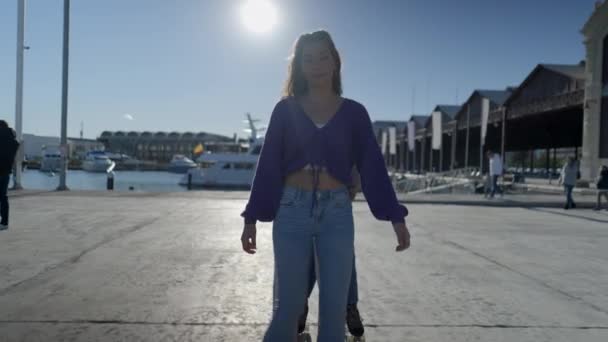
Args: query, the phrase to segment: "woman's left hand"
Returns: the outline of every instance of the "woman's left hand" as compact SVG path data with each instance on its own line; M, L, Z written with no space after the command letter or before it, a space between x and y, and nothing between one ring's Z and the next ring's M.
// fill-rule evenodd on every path
M409 248L410 246L410 236L409 231L405 223L404 222L402 223L393 223L393 227L397 237L398 242L398 246L396 247L396 251L399 252L403 251Z
M242 236L241 237L242 247L245 252L249 254L255 254L257 249L256 244L256 240L257 230L255 224L245 224L243 230Z

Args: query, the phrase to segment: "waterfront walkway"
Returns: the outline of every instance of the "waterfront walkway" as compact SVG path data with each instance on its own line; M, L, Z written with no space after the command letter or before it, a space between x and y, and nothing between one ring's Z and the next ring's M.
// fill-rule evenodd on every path
M11 229L0 234L0 341L260 341L271 311L272 259L271 224L259 224L257 256L242 253L239 238L243 222L239 216L248 194L243 192L133 193L81 192L31 192L11 193L12 215ZM565 211L552 206L516 205L489 207L471 201L458 206L458 196L440 195L444 202L411 198L409 224L412 234L412 250L396 255L394 234L389 224L373 220L366 203L359 201L354 204L361 313L367 326L367 341L608 341L608 212L585 210ZM311 334L316 335L317 292L311 297ZM525 202L525 197L508 196L490 203ZM544 203L555 197L539 197Z

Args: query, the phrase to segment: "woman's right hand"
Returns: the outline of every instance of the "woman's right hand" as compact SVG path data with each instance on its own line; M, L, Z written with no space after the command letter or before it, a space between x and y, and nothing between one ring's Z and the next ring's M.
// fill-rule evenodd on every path
M410 235L407 227L405 223L401 223L393 223L393 227L397 237L398 245L395 250L398 252L404 251L410 247Z
M255 224L245 224L241 238L242 247L245 252L249 254L255 254L257 249L256 246L256 233L257 229Z

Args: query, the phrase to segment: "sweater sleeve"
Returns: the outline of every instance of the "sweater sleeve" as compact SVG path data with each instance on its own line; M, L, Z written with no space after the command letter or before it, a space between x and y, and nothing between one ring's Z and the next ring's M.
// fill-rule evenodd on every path
M361 182L362 190L372 213L377 219L399 223L405 222L405 218L408 214L407 208L399 203L388 174L383 157L373 131L371 121L365 108L361 105L361 115L356 115L355 135L357 148L355 158L357 168L361 176Z
M264 221L272 221L275 215L282 192L284 179L283 168L284 117L287 109L282 100L275 107L272 113L265 137L262 149L258 161L248 203L241 215L247 224L254 224L257 220Z

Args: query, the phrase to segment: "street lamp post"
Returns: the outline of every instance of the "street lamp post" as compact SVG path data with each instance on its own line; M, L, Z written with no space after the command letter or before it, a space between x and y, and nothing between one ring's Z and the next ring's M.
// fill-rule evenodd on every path
M67 121L68 99L68 84L69 50L69 44L70 4L70 0L64 0L64 10L63 33L63 54L62 77L62 92L61 115L61 149L62 163L61 168L60 183L57 189L59 191L69 190L66 183L67 170L68 166L68 157L67 132Z
M17 64L16 73L15 126L17 140L21 145L17 154L15 166L15 170L13 182L13 189L17 190L22 189L21 181L22 175L23 152L24 150L23 141L22 112L23 106L23 75L24 51L26 48L24 44L25 7L25 0L18 0L17 33L17 47L16 60Z

